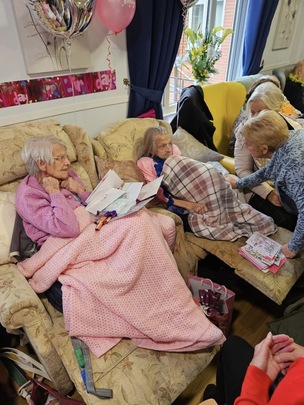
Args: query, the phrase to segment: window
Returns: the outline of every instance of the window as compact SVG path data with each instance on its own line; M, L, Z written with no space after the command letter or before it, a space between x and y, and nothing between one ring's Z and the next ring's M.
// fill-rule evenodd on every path
M189 13L188 24L190 27L195 29L200 25L205 28L207 25L208 6L209 0L199 0L196 4L196 5L189 9Z
M201 26L202 31L220 25L229 28L234 26L234 18L237 0L199 0L196 4L189 9L185 15L185 21L184 26L196 29ZM187 53L187 42L185 36L182 36L177 56L165 93L163 103L165 112L168 113L175 111L177 101L179 100L182 89L194 83L191 71L182 61L183 56ZM228 37L222 45L222 55L216 66L220 73L210 79L210 82L218 82L226 80L229 57L231 41L232 35ZM242 3L240 0L238 3Z

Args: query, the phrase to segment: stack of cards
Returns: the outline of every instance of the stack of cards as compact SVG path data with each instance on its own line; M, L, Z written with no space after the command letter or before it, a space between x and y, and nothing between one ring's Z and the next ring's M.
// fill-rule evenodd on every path
M286 262L286 258L281 251L281 244L262 234L256 232L247 240L246 245L238 249L238 252L245 258L258 268L264 272L270 271L275 274L279 269Z

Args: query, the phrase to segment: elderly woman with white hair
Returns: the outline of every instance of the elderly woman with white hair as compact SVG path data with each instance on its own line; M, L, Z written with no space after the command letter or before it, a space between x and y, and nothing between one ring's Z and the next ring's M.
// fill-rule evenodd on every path
M135 345L155 350L176 351L192 351L223 343L225 338L221 330L211 323L195 303L189 290L178 269L172 253L175 239L175 223L169 216L158 214L144 208L133 214L112 220L100 229L96 230L95 217L84 208L85 201L90 193L80 178L71 168L64 143L54 136L32 137L25 145L22 154L28 173L17 189L16 208L23 221L26 234L40 246L35 254L18 264L19 269L37 293L46 292L57 280L61 285L57 305L62 304L65 326L71 336L76 336L84 341L98 358L125 337L131 339Z
M285 211L274 187L267 182L263 183L255 187L244 190L246 201L256 209L265 214L272 217L277 225L293 231L296 224L296 217ZM281 108L285 101L284 93L274 84L270 82L259 84L251 95L246 104L247 118L256 116L261 110L272 110L278 112L286 122L289 129L301 129L302 127L298 122L285 115L280 112ZM246 177L265 165L269 160L264 156L257 158L250 153L243 136L243 126L239 128L236 137L236 141L234 151L235 169L236 175L240 178Z
M255 160L262 157L270 159L269 163L254 173L239 180L228 176L231 186L243 190L247 188L250 189L268 180L273 181L278 194L278 198L282 206L286 212L293 215L296 219L296 226L292 237L288 244L282 245L282 251L287 258L294 258L304 247L304 171L303 167L304 151L304 130L289 131L287 124L283 117L278 112L263 110L246 122L243 128L243 136L246 147Z

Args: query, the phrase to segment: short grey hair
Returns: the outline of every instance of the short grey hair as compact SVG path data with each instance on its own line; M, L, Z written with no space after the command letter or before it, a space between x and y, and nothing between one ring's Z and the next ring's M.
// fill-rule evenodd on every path
M259 85L253 92L248 100L246 107L248 114L249 112L249 106L251 101L261 100L266 106L268 110L273 110L279 112L285 100L285 97L282 91L274 83L266 82Z
M246 142L250 143L256 146L266 145L271 152L273 152L284 144L287 140L289 136L289 133L287 124L283 117L278 113L272 110L264 110L260 112L256 116L249 119L245 122L242 132Z
M53 145L57 144L63 146L66 151L66 146L64 142L60 139L52 135L46 136L38 136L30 138L26 143L21 153L21 156L25 164L27 172L31 175L37 175L40 171L40 170L37 164L38 159L48 164L54 164L53 149Z

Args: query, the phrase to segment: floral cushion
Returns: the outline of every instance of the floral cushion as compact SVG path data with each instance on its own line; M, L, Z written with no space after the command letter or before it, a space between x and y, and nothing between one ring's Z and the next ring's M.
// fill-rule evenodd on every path
M10 247L11 241L14 225L16 213L15 208L15 192L0 192L0 216L1 220L0 237L0 265L5 264L10 262Z
M92 187L90 179L87 173L83 167L79 162L75 162L71 164L71 169L75 171L82 180L89 191L93 191L93 187Z
M173 143L178 146L181 151L182 155L205 163L209 161L218 161L222 160L224 156L217 152L210 149L206 146L193 137L192 135L182 128L178 126L178 128L173 135Z
M106 158L107 156L106 152L103 147L100 143L100 142L95 139L90 138L92 139L91 140L94 156L97 156Z
M64 131L61 125L57 121L51 120L47 120L14 125L0 128L0 184L4 184L16 179L24 177L27 173L21 157L21 151L26 141L34 136L45 135L54 135L61 139L67 147L67 151L69 159L73 163L76 159L76 152L74 147L68 136Z
M138 139L144 136L145 131L149 128L155 126L159 126L159 122L155 119L151 118L130 118L118 121L100 133L97 139L102 145L106 151L108 158L119 161L130 160L136 161L136 156L134 146L137 140Z
M96 171L93 152L92 145L90 138L84 129L78 126L74 125L64 125L64 130L68 135L71 140L77 151L78 162L83 166L89 176L92 186L95 187L98 183L98 177Z
M144 178L142 173L136 164L132 160L124 161L117 161L105 158L95 156L96 165L97 165L98 174L100 181L110 169L115 171L118 176L124 181L129 182L144 182Z

